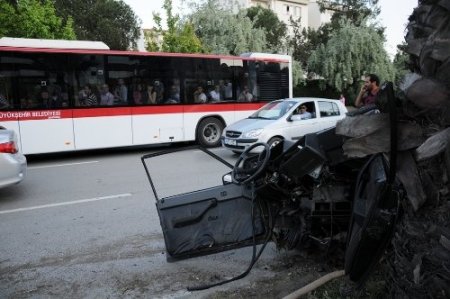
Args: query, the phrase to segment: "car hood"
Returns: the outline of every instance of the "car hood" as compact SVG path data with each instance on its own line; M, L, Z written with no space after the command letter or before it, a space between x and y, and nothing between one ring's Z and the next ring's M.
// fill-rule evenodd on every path
M232 131L247 132L251 130L265 128L270 125L277 121L278 120L264 119L254 119L246 118L232 124L226 127L225 131Z

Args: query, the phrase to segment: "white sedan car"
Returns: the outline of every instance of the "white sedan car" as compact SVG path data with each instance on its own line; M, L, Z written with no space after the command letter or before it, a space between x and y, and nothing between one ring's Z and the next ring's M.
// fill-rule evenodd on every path
M337 121L344 118L347 112L346 108L341 102L337 100L318 98L293 98L273 101L264 106L247 118L236 122L230 125L225 128L222 137L222 145L236 153L240 153L253 144L259 142L267 143L271 146L283 140L296 141L306 134L320 131L335 126Z
M17 144L17 138L14 131L4 129L0 127L0 188L8 186L19 183L25 178L27 170L27 161L25 156L19 152Z

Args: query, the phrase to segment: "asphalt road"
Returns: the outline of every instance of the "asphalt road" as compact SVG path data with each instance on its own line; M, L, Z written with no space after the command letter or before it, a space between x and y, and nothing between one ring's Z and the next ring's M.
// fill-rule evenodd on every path
M140 160L141 155L163 150L182 147L174 147L130 149L32 157L29 161L28 175L22 183L0 190L0 298L206 298L262 298L280 298L320 275L323 266L317 266L299 253L280 251L270 244L248 276L240 280L204 291L193 292L187 291L186 287L223 280L241 274L248 266L252 253L252 247L171 263L166 262L163 236L155 206L155 199ZM158 158L150 165L152 176L159 189L158 196L165 196L195 190L221 181L221 176L229 169L224 165L205 158L194 150L172 155L170 159ZM212 151L232 164L237 157L220 147Z

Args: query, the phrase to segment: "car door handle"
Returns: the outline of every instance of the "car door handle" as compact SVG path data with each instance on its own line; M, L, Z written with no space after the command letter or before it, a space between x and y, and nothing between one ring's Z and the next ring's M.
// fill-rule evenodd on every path
M206 213L206 212L212 208L217 206L217 199L212 199L208 206L205 207L205 209L196 215L174 219L172 220L172 224L174 228L178 228L190 225L199 222L203 217Z

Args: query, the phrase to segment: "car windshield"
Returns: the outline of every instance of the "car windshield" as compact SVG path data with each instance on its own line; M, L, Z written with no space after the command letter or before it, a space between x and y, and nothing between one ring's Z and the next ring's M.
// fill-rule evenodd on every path
M288 112L296 103L292 101L275 101L270 103L269 103L264 106L260 109L251 115L249 118L254 119L266 119L275 120L280 118Z

